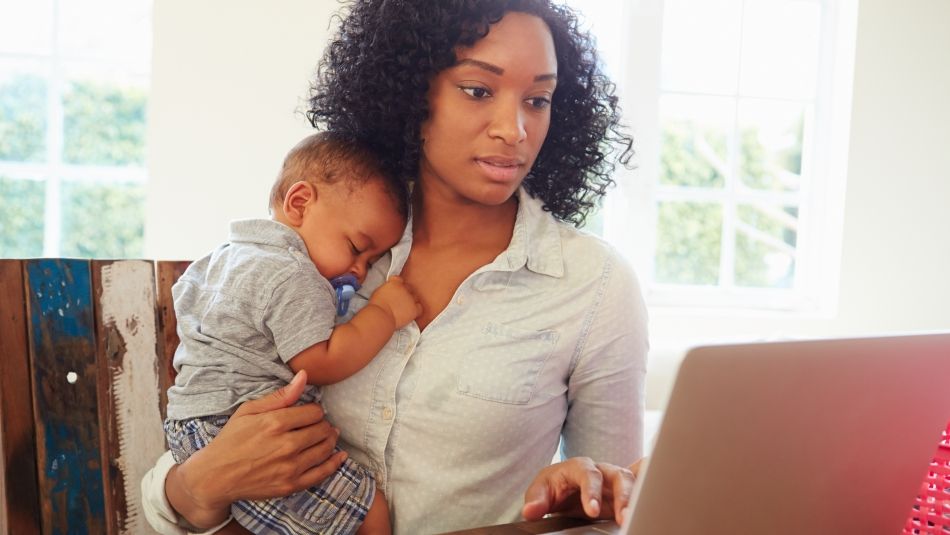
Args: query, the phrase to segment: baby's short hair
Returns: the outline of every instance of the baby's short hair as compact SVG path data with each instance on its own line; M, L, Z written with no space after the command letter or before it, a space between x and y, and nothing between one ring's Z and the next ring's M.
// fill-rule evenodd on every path
M285 158L280 172L271 190L270 199L270 207L272 211L278 209L283 203L290 186L299 181L305 181L318 186L322 184L347 186L352 190L363 185L372 180L381 180L399 213L404 219L408 214L408 192L404 183L395 179L393 175L383 167L377 155L360 142L332 132L321 132L306 137L290 150Z

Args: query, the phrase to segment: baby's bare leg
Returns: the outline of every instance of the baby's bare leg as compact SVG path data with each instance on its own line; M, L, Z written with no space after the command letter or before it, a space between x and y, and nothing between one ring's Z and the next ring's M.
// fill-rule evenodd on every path
M357 531L357 535L390 535L392 533L389 516L388 505L383 494L377 490L372 504L363 523Z

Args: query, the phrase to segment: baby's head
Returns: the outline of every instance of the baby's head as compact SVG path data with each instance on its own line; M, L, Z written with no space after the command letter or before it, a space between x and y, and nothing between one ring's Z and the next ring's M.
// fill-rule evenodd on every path
M310 257L322 275L329 279L352 272L362 284L369 265L398 242L405 227L408 210L408 196L404 186L383 169L375 155L364 146L331 133L324 132L309 136L296 145L287 155L270 195L270 209L274 219L294 229L305 242Z

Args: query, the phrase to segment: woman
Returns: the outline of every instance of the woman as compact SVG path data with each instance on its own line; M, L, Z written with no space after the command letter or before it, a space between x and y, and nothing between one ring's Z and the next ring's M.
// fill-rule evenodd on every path
M641 454L647 316L634 275L612 248L564 223L579 223L611 182L614 148L626 162L631 139L618 132L619 114L609 81L598 70L592 41L579 31L572 12L547 0L368 0L353 4L321 66L311 101L311 122L366 142L413 187L413 215L401 242L367 275L365 296L389 275L399 273L415 290L425 310L415 323L398 332L375 360L356 376L325 389L324 406L342 432L340 446L375 473L389 501L396 534L432 533L541 516L554 510L619 519L632 485L630 466ZM296 398L299 379L278 394L243 406L213 443L179 467L159 466L144 484L147 503L164 502L166 519L176 512L202 529L225 520L231 500L284 495L319 481L339 465L342 455L328 457L336 436L317 406L285 408ZM561 438L568 461L548 466Z

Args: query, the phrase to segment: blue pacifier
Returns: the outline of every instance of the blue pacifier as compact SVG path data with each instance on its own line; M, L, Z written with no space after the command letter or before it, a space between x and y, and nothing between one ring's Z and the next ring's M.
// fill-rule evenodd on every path
M336 289L337 301L337 315L341 316L346 315L350 301L360 287L360 285L356 277L350 273L333 278L329 283Z

